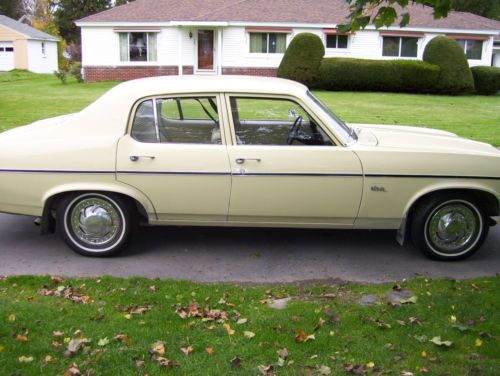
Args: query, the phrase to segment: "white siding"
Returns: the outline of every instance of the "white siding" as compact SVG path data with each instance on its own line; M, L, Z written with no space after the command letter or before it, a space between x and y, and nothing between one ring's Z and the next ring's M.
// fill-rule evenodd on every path
M58 69L57 43L50 41L28 40L28 70L35 73L52 73ZM45 54L43 53L42 48L42 42L45 46Z
M119 58L119 35L110 27L86 27L82 29L82 62L83 66L114 66L120 64Z

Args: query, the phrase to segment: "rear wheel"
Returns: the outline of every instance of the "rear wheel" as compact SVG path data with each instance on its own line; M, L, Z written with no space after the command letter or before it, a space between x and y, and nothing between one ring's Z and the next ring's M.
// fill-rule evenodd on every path
M479 202L474 198L467 195L457 194L446 194L435 196L422 204L415 210L411 226L411 233L414 242L423 253L432 259L445 260L459 260L469 257L479 249L487 236L489 229L486 216Z
M124 248L130 236L132 227L132 220L131 211L127 202L117 195L102 193L80 193L66 196L59 204L57 210L57 228L63 239L74 251L84 256L103 257L115 255Z

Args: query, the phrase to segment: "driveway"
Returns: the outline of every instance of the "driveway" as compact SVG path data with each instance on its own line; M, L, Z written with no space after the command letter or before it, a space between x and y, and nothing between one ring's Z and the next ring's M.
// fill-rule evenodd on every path
M422 275L433 277L468 278L493 275L500 273L500 226L492 228L489 237L480 252L468 260L460 262L439 262L428 260L411 246L401 247L396 243L394 231L349 231L278 229L146 227L140 229L127 250L121 256L105 259L87 258L74 254L56 235L40 236L38 227L33 226L33 218L28 217L0 214L0 275L27 274L43 275L86 276L104 275L158 277L164 279L179 279L208 282L232 281L261 283L292 282L296 281L336 279L361 282L378 282L391 281Z

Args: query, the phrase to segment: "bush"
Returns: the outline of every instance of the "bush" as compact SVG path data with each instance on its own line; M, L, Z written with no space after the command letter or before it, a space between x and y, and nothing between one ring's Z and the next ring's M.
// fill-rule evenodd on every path
M62 84L66 85L67 83L67 77L68 71L66 70L60 69L62 70L54 71L54 75L60 80Z
M478 94L487 95L493 95L500 91L500 68L496 67L473 67L471 69L474 80L474 85L476 90Z
M84 81L82 74L82 66L80 62L75 62L71 65L70 70L70 72L72 76L76 79L78 83L83 83Z
M324 46L322 41L316 34L308 33L300 33L294 37L286 51L278 69L278 77L294 80L302 83L310 87L316 87L318 82L319 67L325 52Z
M474 90L474 84L471 71L469 67L468 62L463 49L455 40L443 36L439 36L432 39L427 45L424 51L423 60L426 62L437 65L441 68L439 77L436 83L436 91L440 93L449 94L458 94L470 92Z
M371 60L347 58L329 58L323 60L320 67L320 79L322 88L330 90L378 91L406 92L417 93L433 92L433 86L439 75L439 67L425 62L414 60Z

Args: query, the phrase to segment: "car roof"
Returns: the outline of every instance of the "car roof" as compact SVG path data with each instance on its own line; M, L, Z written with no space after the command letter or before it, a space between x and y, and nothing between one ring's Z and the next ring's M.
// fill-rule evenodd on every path
M297 82L278 78L247 76L161 76L138 79L125 82L116 86L112 91L116 94L126 96L130 95L136 98L141 97L168 94L175 94L225 92L226 93L244 93L255 94L262 93L290 95L303 95L307 87Z

